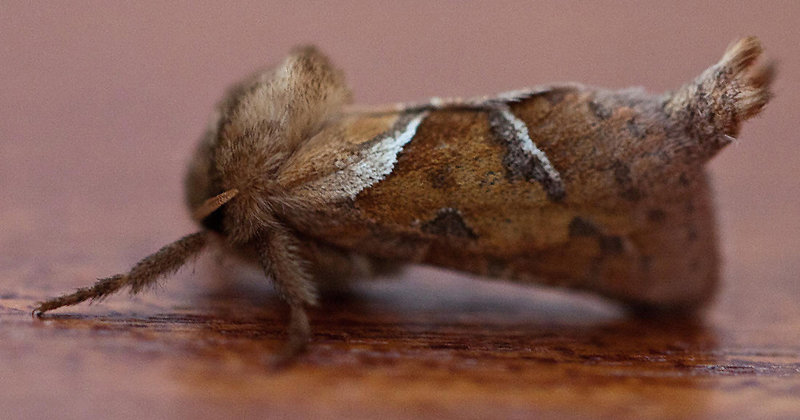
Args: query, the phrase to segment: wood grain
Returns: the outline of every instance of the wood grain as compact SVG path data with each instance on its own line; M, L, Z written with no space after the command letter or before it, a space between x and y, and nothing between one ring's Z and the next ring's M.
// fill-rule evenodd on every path
M713 417L746 413L781 417L797 413L800 388L800 347L797 343L800 320L791 300L742 323L735 305L713 311L705 319L631 319L612 306L592 298L463 278L430 269L413 269L396 279L360 286L347 295L327 298L312 314L315 340L310 351L292 368L278 372L268 369L269 355L280 347L284 334L284 308L254 272L237 274L215 269L219 262L204 257L192 274L188 269L162 290L129 301L126 296L113 297L100 305L75 307L39 320L30 317L31 303L57 290L57 285L25 286L26 281L5 289L0 304L0 369L3 373L3 406L28 416L173 417L259 416L262 412L280 418L337 417L381 417L464 418L549 416L668 417ZM791 277L772 279L771 287L751 286L749 306L770 305L769 301L791 289ZM92 278L93 264L88 262L71 276ZM35 273L35 264L23 265L22 273Z

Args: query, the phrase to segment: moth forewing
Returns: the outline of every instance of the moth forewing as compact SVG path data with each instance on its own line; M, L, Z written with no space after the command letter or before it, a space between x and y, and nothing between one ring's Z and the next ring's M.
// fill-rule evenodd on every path
M699 171L683 173L691 179L683 183L676 174L675 187L645 189L634 184L634 177L645 178L626 166L640 164L634 158L623 162L613 149L625 144L621 140L578 148L579 135L590 130L606 130L635 144L639 154L648 145L655 153L664 141L664 129L652 131L650 140L629 134L630 115L622 111L618 117L569 119L595 97L591 89L556 88L539 92L510 106L536 135L543 130L560 130L568 135L554 141L542 141L540 153L548 160L537 160L532 150L497 134L516 130L510 117L505 119L511 127L498 129L492 121L493 104L484 109L440 108L428 111L412 140L406 143L390 173L382 181L363 188L351 201L337 189L309 188L316 194L326 193L330 205L319 206L315 216L304 215L296 224L305 235L362 253L442 266L483 275L527 282L542 282L587 289L642 305L688 306L697 304L710 295L717 274L710 268L678 273L684 266L660 262L659 254L683 261L690 255L714 254L713 222L704 202L693 204L697 214L688 214L670 203L689 203L706 200L705 178ZM563 183L565 195L553 194L545 172L534 169L552 160L553 179ZM673 266L671 289L663 292L662 287L640 288L666 276L665 270ZM664 229L669 232L678 227L692 243L656 233ZM537 115L566 122L552 127L533 119ZM578 173L569 164L570 160L588 161ZM335 176L358 177L358 172L336 171ZM370 138L381 139L399 131L389 127L384 134ZM418 115L418 108L399 115ZM707 234L697 234L699 229L708 229ZM658 254L665 247L675 248ZM311 217L315 223L303 223ZM321 142L313 147L325 148Z

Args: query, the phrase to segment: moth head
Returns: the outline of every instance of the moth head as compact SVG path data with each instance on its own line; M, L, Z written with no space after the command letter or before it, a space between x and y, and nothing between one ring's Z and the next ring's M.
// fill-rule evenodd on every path
M189 207L198 221L208 229L233 236L238 240L246 240L259 229L259 221L268 219L264 213L270 211L266 204L273 192L280 189L277 178L283 164L301 145L342 112L342 108L351 101L352 96L345 82L343 72L333 66L328 59L313 46L294 49L279 65L256 73L230 88L217 107L215 114L192 159L186 179L186 196Z

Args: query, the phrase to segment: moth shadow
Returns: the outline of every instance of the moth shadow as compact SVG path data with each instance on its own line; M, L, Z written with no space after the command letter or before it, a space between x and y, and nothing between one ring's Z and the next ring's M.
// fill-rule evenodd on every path
M689 373L715 362L716 336L700 316L672 317L637 316L617 305L590 295L476 279L436 269L411 268L398 277L354 285L350 288L329 291L321 296L320 305L309 310L314 339L302 363L313 365L389 366L399 362L430 363L443 368L443 357L453 363L448 369L474 359L488 358L507 367L546 363L606 366L631 365L633 375L654 369L678 369ZM197 304L217 322L209 332L219 334L221 325L232 326L225 336L249 340L264 340L270 349L277 349L286 336L285 327L288 316L285 306L265 283L246 280L221 284L203 294ZM241 357L259 359L244 346L239 349ZM638 373L634 366L645 369Z
M467 369L474 360L483 360L484 368L523 369L549 364L607 367L625 365L633 376L668 367L692 373L715 363L714 354L718 344L713 329L706 326L701 317L677 318L635 317L611 302L584 294L471 278L436 269L410 268L399 276L325 291L318 306L309 309L313 336L308 352L297 362L306 366L393 366L399 362L443 369ZM135 303L116 298L77 313L46 314L45 321L55 321L58 328L97 332L129 340L133 349L138 338L162 342L164 351L189 354L202 365L213 367L223 360L241 360L245 366L261 365L280 348L287 336L288 310L262 276L203 270L182 289L165 296L144 297ZM207 284L196 288L197 280Z

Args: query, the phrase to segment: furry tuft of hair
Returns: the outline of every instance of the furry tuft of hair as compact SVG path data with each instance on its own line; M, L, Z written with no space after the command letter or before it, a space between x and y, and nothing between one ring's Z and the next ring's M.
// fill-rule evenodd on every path
M723 144L727 144L727 136L737 136L742 122L757 115L772 96L770 86L775 74L775 66L773 62L760 63L759 59L763 52L760 41L754 36L741 39L729 46L719 62L706 70L692 82L682 87L669 98L665 108L675 121L684 121L688 131L693 132L693 137L711 140L719 139ZM713 148L718 145L709 145Z

